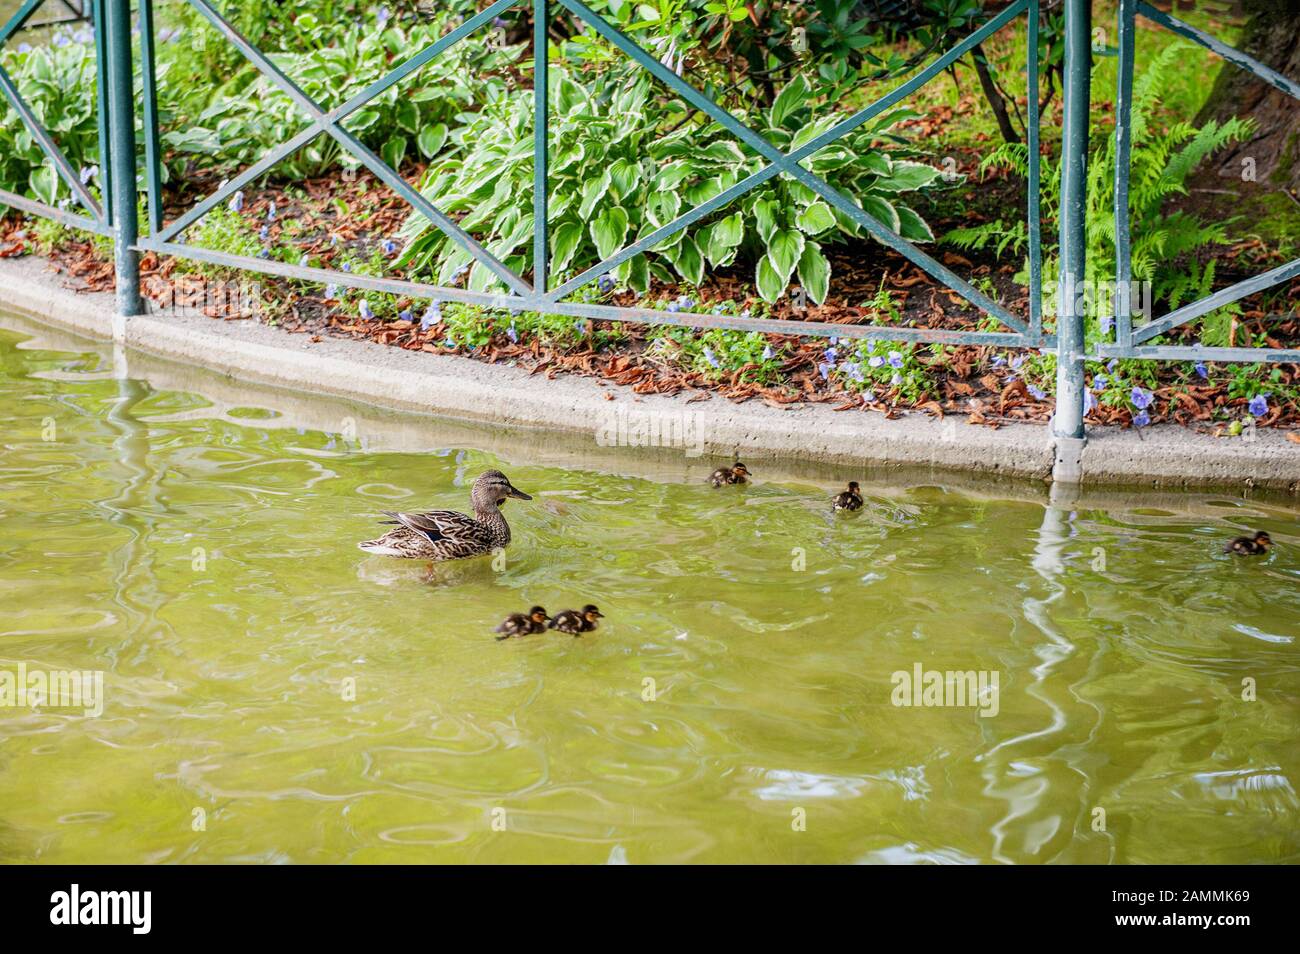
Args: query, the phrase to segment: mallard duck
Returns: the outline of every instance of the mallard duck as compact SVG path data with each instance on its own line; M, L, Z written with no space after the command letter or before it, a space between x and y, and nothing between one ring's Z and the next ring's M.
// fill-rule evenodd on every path
M1235 538L1225 545L1224 552L1240 555L1261 555L1266 553L1272 544L1271 538L1267 532L1259 531L1253 537L1243 536Z
M855 511L863 508L863 499L859 491L859 484L855 481L850 481L847 486L847 490L841 492L833 498L833 510L838 511Z
M533 606L527 614L511 614L496 628L496 632L502 634L495 638L499 641L509 638L536 634L544 632L550 619L544 608L540 606Z
M710 484L716 488L728 485L744 484L750 473L745 465L738 460L730 467L719 468L712 473L708 479Z
M475 480L470 494L474 512L473 516L449 510L404 513L384 511L385 515L394 519L384 522L399 525L376 539L359 543L359 548L373 554L434 561L454 560L488 554L510 543L511 531L499 508L510 497L531 501L531 496L513 487L506 476L498 471L492 470L484 473Z
M549 628L576 636L582 633L597 630L597 619L604 617L595 605L587 604L581 611L571 610L564 610L554 615L548 624Z

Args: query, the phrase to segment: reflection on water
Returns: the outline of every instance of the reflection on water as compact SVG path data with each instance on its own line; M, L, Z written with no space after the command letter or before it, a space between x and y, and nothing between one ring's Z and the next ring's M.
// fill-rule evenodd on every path
M761 467L751 489L712 491L701 479L714 462L582 457L544 438L512 444L471 432L453 446L420 446L401 423L362 420L350 429L304 425L322 404L286 395L159 388L105 346L39 345L0 330L0 669L103 670L106 700L101 718L49 706L0 709L0 861L380 861L1234 862L1300 859L1296 787L1300 730L1300 518L1283 505L1225 495L1050 504L1027 493L868 485L862 513L833 517L827 503L842 474L815 480ZM483 559L435 569L362 555L353 544L374 534L377 511L395 506L464 506L474 476L496 466L537 499L507 507L515 538L502 569ZM894 672L996 672L998 714L984 718L975 707L893 705ZM497 643L490 632L503 615L539 602L553 611L590 601L608 614L601 631L581 639L555 635ZM1232 560L1218 551L1229 535L1266 526L1279 546L1263 561Z

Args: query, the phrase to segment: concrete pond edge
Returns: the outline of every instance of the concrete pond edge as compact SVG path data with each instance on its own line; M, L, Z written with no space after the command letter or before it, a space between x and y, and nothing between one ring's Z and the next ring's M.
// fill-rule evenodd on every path
M237 380L352 400L390 410L436 416L495 427L552 431L582 438L600 446L680 446L693 456L785 460L889 470L927 470L1051 482L1054 474L1082 485L1202 489L1262 489L1300 495L1300 447L1275 430L1259 430L1252 440L1210 437L1173 424L1142 429L1092 428L1086 441L1053 441L1048 426L1026 423L993 428L970 425L952 414L940 420L919 412L906 412L891 420L875 413L837 412L825 405L793 405L784 410L753 401L738 405L718 396L693 402L690 395L637 395L629 388L570 375L549 379L515 367L325 336L320 341L252 321L219 321L197 314L152 306L151 314L122 318L114 313L112 294L77 292L42 258L0 259L0 308L158 357L202 366Z

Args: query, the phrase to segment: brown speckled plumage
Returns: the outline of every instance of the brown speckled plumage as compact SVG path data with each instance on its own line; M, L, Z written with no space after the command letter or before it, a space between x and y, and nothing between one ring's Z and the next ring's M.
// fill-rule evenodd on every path
M446 561L488 554L509 544L512 533L499 507L510 497L531 501L530 496L514 488L502 472L492 470L480 475L471 489L473 515L447 510L416 512L384 512L397 526L376 539L359 543L359 548L373 554L433 561Z

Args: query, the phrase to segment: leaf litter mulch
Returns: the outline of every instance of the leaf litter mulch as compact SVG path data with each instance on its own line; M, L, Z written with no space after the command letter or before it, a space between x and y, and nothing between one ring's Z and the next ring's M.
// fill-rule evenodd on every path
M755 400L784 409L800 403L826 403L838 411L878 411L892 418L913 410L936 416L959 415L972 424L996 427L1011 421L1047 422L1052 410L1050 395L1039 399L998 349L985 346L947 346L939 355L922 346L915 353L932 383L918 399L904 402L894 390L876 388L873 401L820 373L826 339L770 335L771 345L789 355L772 381L754 381L757 365L713 375L682 366L656 349L649 326L627 322L617 344L598 344L590 333L573 346L551 346L536 338L511 340L502 322L485 345L473 349L449 346L446 323L359 316L355 304L327 298L320 287L260 275L262 308L257 314L237 303L205 303L209 278L180 260L148 253L140 261L144 293L159 303L191 307L220 320L264 320L317 340L329 335L435 354L458 354L494 364L507 363L550 378L569 373L628 387L634 395L691 393L691 402L720 397L738 403ZM309 179L292 192L271 186L247 196L242 212L253 230L266 223L269 243L290 244L324 268L345 260L365 260L401 227L409 207L365 172L345 182L337 178ZM882 289L888 291L898 326L966 330L992 327L977 309L897 253L869 241L827 249L835 275L825 304L800 309L786 297L768 310L772 317L850 325L881 322L881 313L871 305ZM1231 393L1226 374L1191 382L1185 370L1161 363L1149 413L1152 422L1171 421L1222 437L1234 432L1228 420L1248 417L1247 397ZM1027 314L1027 291L1011 278L1017 268L984 255L936 247L927 250L969 281L980 283L1013 314ZM113 267L90 242L69 231L48 257L78 291L112 290ZM690 293L702 313L727 300L743 307L757 306L746 269L723 269ZM1264 327L1265 311L1249 298L1238 321L1257 343L1281 346L1300 341L1300 315ZM32 224L11 217L0 222L0 258L36 253ZM1006 210L1018 183L995 185L984 194L989 211L964 210L961 224ZM1300 409L1294 401L1276 400L1257 426L1300 427ZM1090 423L1132 426L1132 409L1100 403L1087 415ZM1259 260L1261 272L1271 264L1266 251L1249 243L1230 250L1233 262ZM655 281L645 299L669 302L688 290ZM1291 390L1300 385L1300 367L1281 364L1282 384ZM647 303L626 291L610 296L610 303L626 306ZM937 217L932 223L936 235L958 224ZM1286 291L1287 302L1300 301L1299 278ZM217 182L191 182L191 190L205 195ZM397 309L423 310L423 302L397 300ZM166 210L169 218L194 201L192 196ZM405 277L399 268L388 267L388 277ZM973 160L963 156L958 165L973 168ZM277 212L267 225L272 201ZM1300 432L1287 435L1300 444Z

